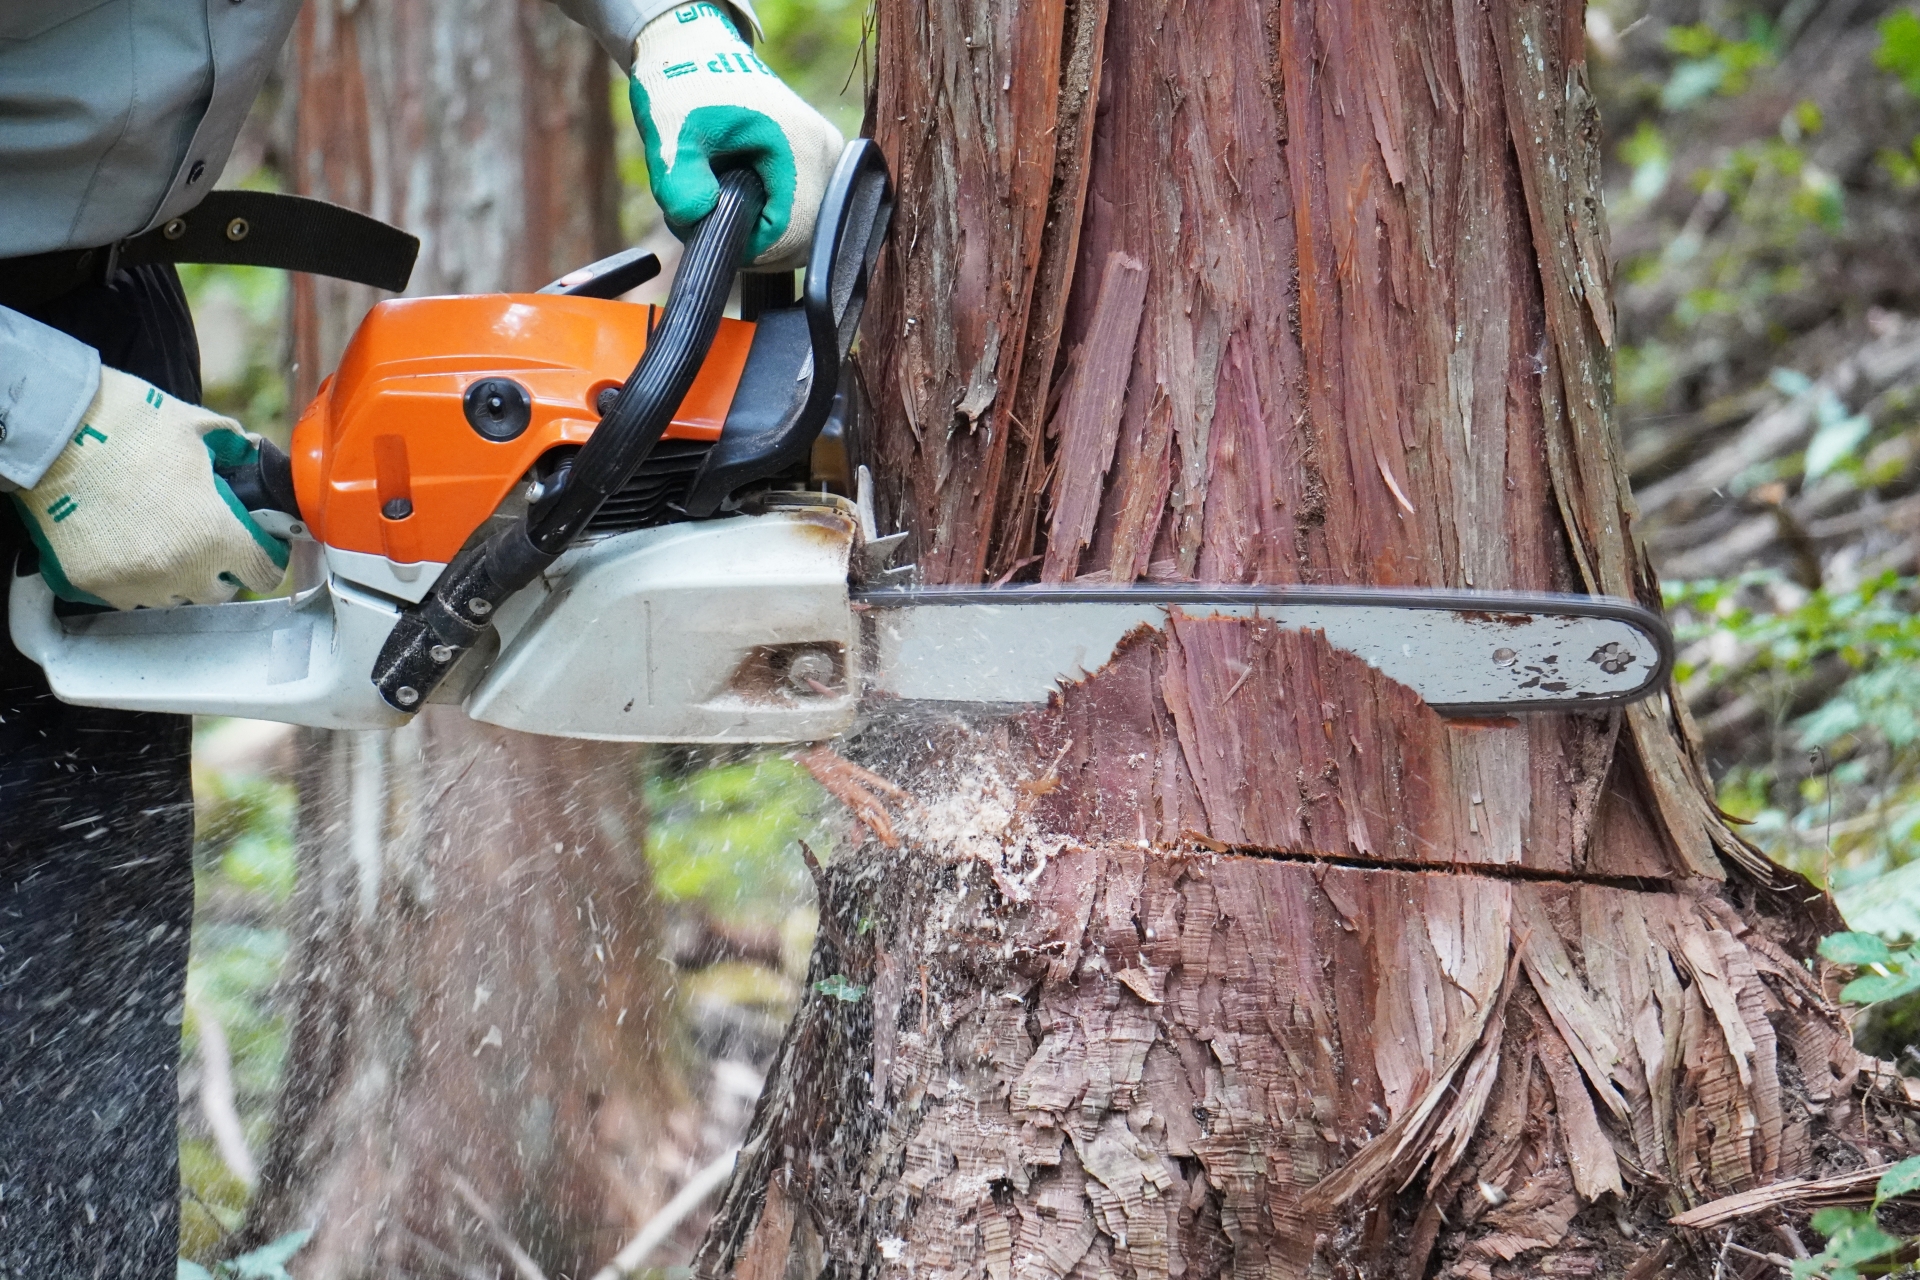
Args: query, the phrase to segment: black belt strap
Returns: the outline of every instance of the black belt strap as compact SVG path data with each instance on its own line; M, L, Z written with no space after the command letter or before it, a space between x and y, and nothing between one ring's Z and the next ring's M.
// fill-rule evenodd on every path
M119 259L122 266L185 262L261 266L323 275L399 292L407 286L420 244L417 238L383 222L338 205L306 197L236 189L212 191L196 208L160 227L123 242Z
M129 267L159 263L208 263L270 267L333 277L400 293L407 284L420 246L417 238L383 222L338 205L306 197L236 189L212 191L197 207L159 227L115 245L92 249L59 251L0 261L0 305L35 307L82 285L102 281L116 265Z

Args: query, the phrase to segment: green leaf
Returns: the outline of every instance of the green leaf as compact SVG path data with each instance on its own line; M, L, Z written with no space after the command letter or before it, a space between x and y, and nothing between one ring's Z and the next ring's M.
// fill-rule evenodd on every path
M1886 964L1892 960L1892 952L1885 941L1872 933L1847 932L1827 936L1821 940L1818 950L1823 957L1837 963L1851 965Z
M1864 415L1853 415L1823 426L1817 431L1806 452L1804 466L1806 478L1812 480L1821 477L1852 455L1853 451L1871 432L1871 420Z
M1878 28L1880 40L1874 54L1875 65L1899 77L1910 93L1920 96L1920 16L1910 9L1902 9L1882 18Z
M1841 998L1847 1002L1863 1005L1875 1004L1898 998L1920 989L1920 967L1912 970L1902 970L1886 975L1875 973L1857 978L1841 990Z
M1714 94L1722 85L1726 78L1727 68L1717 59L1707 59L1680 63L1664 88L1661 97L1661 106L1670 111L1679 111Z
M1815 383L1805 374L1793 369L1780 367L1774 369L1770 374L1768 380L1773 387L1782 394L1797 398L1813 390Z
M1920 1190L1920 1155L1899 1162L1882 1175L1876 1188L1875 1205L1897 1196L1910 1194Z
M288 1233L265 1245L222 1264L222 1274L234 1277L238 1280L291 1280L284 1266L310 1239L314 1232L309 1228Z
M854 983L843 974L834 974L813 984L813 988L816 992L846 1003L858 1002L866 993L867 987Z
M1797 1277L1828 1276L1836 1280L1857 1280L1859 1264L1870 1262L1898 1249L1901 1242L1881 1229L1870 1211L1829 1208L1816 1212L1812 1218L1812 1227L1828 1238L1826 1247L1815 1257L1793 1263L1793 1274Z

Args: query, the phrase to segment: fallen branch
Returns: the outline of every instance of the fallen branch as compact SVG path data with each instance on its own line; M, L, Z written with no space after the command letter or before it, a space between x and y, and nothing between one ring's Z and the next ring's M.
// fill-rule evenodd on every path
M186 998L186 1004L194 1019L201 1066L199 1100L202 1112L221 1158L231 1172L247 1189L252 1190L257 1184L256 1167L245 1139L243 1123L238 1113L232 1079L230 1046L218 1017L203 999L190 992Z
M1671 1225L1699 1230L1708 1229L1774 1209L1823 1207L1833 1205L1861 1204L1873 1202L1875 1185L1892 1164L1881 1164L1867 1168L1822 1179L1791 1179L1714 1200L1670 1218Z
M665 1242L682 1221L724 1185L732 1173L740 1148L736 1144L715 1160L695 1173L654 1217L644 1224L639 1231L591 1280L620 1280L637 1269L655 1249Z
M509 1259L522 1280L547 1280L543 1271L506 1228L497 1213L465 1178L456 1173L448 1176L449 1184L481 1222L495 1247Z

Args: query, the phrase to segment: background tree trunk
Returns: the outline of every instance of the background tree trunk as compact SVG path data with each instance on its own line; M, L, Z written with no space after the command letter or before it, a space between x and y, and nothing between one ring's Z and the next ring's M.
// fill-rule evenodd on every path
M1622 713L1451 723L1320 636L1194 617L1143 638L1049 709L997 724L876 725L854 748L866 764L910 787L898 852L870 845L832 867L813 977L831 977L796 1017L698 1271L761 1280L788 1274L989 1275L1655 1275L1686 1257L1667 1216L1732 1191L1890 1158L1908 1145L1897 1084L1854 1050L1808 954L1838 920L1822 895L1760 857L1722 824L1680 703L1661 697ZM861 362L877 408L876 470L927 579L1356 583L1589 591L1659 604L1658 585L1637 544L1612 414L1613 317L1598 173L1601 137L1585 78L1581 4L1429 0L1144 2L879 0L875 127L901 191Z
M662 1120L684 1090L664 1030L671 979L642 846L644 821L633 749L522 736L470 723L453 710L433 708L396 733L303 735L295 1014L287 1082L243 1247L305 1224L318 1230L296 1267L304 1280L381 1275L529 1274L524 1263L574 1277L592 1272L668 1197L680 1162ZM422 235L412 294L528 289L612 250L618 239L605 55L589 37L540 0L314 0L304 8L294 45L295 188L365 210ZM303 405L377 295L361 287L295 276L296 396Z

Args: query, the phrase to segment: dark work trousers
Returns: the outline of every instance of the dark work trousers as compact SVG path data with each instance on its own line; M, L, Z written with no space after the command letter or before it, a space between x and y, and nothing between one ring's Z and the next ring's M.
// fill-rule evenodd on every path
M38 667L21 656L0 629L0 1280L161 1279L175 1276L179 1217L176 1121L181 1008L193 909L189 717L71 707L54 700ZM199 351L183 292L172 266L134 268L27 312L97 348L104 364L136 375L191 403L200 400ZM0 501L0 562L10 583L18 551L28 545L11 501Z

